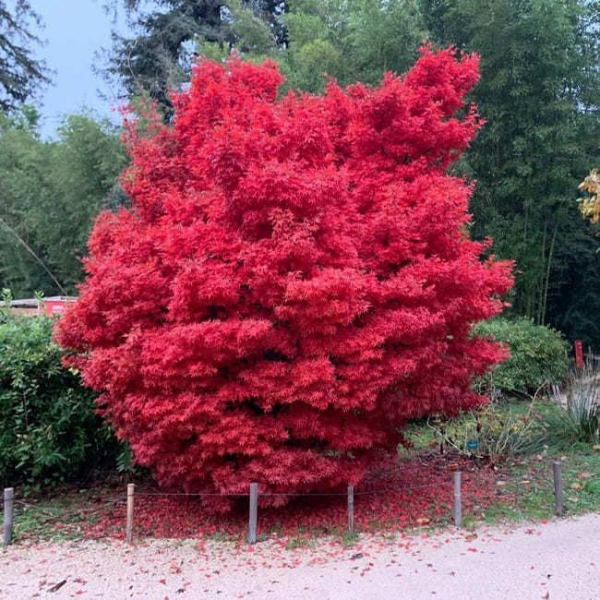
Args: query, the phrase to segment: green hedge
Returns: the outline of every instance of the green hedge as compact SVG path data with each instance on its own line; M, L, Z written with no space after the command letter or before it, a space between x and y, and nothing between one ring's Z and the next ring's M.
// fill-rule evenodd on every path
M93 393L83 387L77 374L61 366L61 350L52 340L53 319L44 316L24 318L13 314L5 308L0 308L0 479L5 486L23 484L40 487L88 476L94 470L114 460L118 446L112 434L96 414Z
M543 385L559 383L564 380L569 371L568 344L559 332L548 327L535 325L531 320L520 318L516 319L497 318L479 323L474 329L475 336L491 337L507 346L511 354L510 359L497 366L491 374L484 378L484 382L509 393L516 392L531 394Z

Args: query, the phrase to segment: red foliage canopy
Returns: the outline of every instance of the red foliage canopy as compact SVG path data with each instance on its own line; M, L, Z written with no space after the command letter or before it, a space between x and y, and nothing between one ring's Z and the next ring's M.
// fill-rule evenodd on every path
M134 208L99 217L89 242L88 277L76 306L61 320L58 336L62 345L77 352L85 383L101 392L100 407L121 437L129 441L138 462L151 467L160 482L189 489L244 494L252 480L269 492L302 492L360 482L369 466L399 442L398 428L408 419L436 412L453 413L482 401L469 387L472 378L503 358L503 351L490 341L469 338L470 325L501 310L500 296L511 286L510 264L480 258L488 246L469 240L467 232L470 187L464 180L447 175L447 168L467 146L480 124L474 109L462 100L478 79L478 57L425 49L413 69L403 78L387 75L376 90L359 85L343 89L331 83L322 97L293 94L277 99L282 78L273 62L257 66L233 58L224 65L205 60L196 67L190 91L177 96L175 124L165 128L158 121L130 127L129 142L133 162L123 181Z

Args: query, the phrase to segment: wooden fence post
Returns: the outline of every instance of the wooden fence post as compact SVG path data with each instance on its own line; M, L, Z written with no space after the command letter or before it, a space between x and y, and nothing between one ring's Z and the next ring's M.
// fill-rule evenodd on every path
M354 485L348 485L347 507L348 509L348 533L353 535L354 531Z
M3 508L4 512L3 527L3 542L4 546L11 544L12 540L13 518L14 492L14 488L4 488L4 501Z
M455 471L454 474L454 523L457 528L460 528L462 523L462 506L461 483L461 471Z
M257 521L258 499L258 483L251 483L250 486L249 511L249 525L248 544L255 544L257 540Z
M126 535L126 542L131 545L133 542L133 524L134 502L134 498L135 484L127 484L127 512Z
M563 498L563 490L562 473L561 466L562 466L560 461L553 461L554 494L555 496L555 511L556 515L560 516L564 513Z

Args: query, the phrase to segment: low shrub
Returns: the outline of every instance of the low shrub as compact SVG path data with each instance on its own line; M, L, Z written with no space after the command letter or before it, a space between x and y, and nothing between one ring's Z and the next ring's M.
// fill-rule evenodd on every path
M428 424L432 429L442 451L450 449L457 451L462 455L489 460L493 464L497 464L507 459L536 451L542 447L545 439L545 432L536 409L536 403L533 399L525 411L522 406L512 406L506 403L493 401L475 410L451 419L440 417L428 420Z
M59 482L77 479L114 460L119 447L111 432L95 413L94 394L81 385L78 374L61 366L61 350L52 340L53 319L45 316L23 318L12 313L4 304L0 309L0 479L5 486L23 484L33 487L45 487Z
M506 345L512 356L479 381L479 384L487 388L497 388L506 394L517 393L528 395L534 394L540 388L563 382L567 376L569 371L568 345L560 333L549 327L535 325L531 320L522 318L514 319L498 318L478 323L472 333L482 337L489 337Z

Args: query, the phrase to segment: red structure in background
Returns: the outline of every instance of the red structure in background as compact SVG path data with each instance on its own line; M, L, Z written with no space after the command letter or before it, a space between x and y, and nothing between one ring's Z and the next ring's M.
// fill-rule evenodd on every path
M45 314L50 316L63 313L68 305L75 302L78 298L70 296L55 296L44 298L39 300L35 298L31 299L19 299L11 301L10 306L15 312L32 316L36 316L41 314Z
M581 340L577 340L574 342L575 356L575 361L577 369L584 369L584 360L582 342Z

